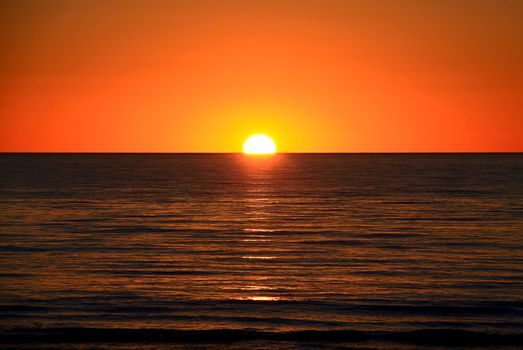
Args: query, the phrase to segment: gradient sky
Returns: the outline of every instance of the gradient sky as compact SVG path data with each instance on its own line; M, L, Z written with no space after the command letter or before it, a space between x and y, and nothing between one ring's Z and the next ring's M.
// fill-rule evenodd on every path
M202 152L241 151L242 143L250 134L262 132L273 136L281 152L334 152L523 151L523 1L513 0L362 1L328 0L265 1L60 0L1 0L0 5L0 151L117 152Z

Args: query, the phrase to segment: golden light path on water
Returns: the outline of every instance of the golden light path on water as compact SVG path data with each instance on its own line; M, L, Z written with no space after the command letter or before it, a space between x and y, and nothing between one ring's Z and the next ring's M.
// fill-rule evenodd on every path
M269 138L262 135L255 135L247 140L244 146L244 151L247 157L245 162L248 172L247 180L249 185L246 190L247 216L246 220L255 222L266 220L271 214L271 206L273 202L270 196L265 195L270 191L272 172L265 170L270 170L278 161L272 153L276 153L276 147L273 141ZM268 285L273 276L265 275L259 275L255 264L250 266L253 274L253 283L239 288L250 293L254 292L257 295L248 295L235 298L241 300L261 301L268 302L281 300L281 296L271 295L269 291L277 289L276 287ZM245 236L241 241L245 243L246 247L249 251L259 251L260 253L269 251L273 240L269 234L275 230L262 227L248 227L243 229ZM247 265L251 261L273 261L278 259L276 255L254 254L252 255L245 255L241 258L245 260ZM269 157L265 157L254 159L248 159L255 153L262 154L269 154ZM256 143L261 144L256 148Z

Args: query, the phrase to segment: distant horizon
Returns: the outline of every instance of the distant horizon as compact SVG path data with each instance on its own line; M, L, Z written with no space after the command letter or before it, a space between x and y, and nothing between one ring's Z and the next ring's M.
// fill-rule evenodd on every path
M504 151L484 152L480 151L474 152L463 152L459 151L453 152L437 152L439 151L431 152L277 152L276 154L268 155L249 155L242 152L60 152L62 151L50 152L43 151L41 152L0 152L0 154L203 154L201 155L210 154L234 154L243 155L246 157L254 157L267 158L275 156L279 154L332 154L405 154L523 154L523 151Z

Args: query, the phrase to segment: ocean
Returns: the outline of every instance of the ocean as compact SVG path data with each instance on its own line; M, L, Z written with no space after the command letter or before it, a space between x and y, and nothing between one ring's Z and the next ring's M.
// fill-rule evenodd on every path
M248 156L241 154L1 154L0 161L0 342L1 348L105 349L252 348L402 348L488 345L518 348L523 342L523 154L279 154L272 156Z

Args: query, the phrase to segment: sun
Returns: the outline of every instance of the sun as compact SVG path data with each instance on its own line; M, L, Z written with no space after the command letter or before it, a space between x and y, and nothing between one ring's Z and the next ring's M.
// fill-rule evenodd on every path
M244 143L243 146L243 152L246 154L272 154L276 153L276 145L274 141L269 136L262 134L251 135Z

